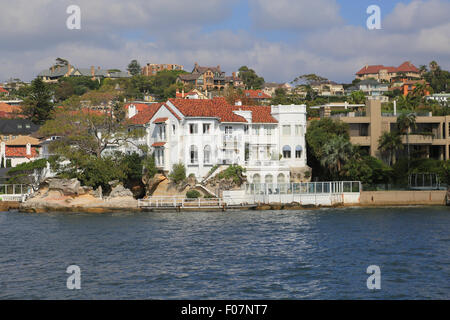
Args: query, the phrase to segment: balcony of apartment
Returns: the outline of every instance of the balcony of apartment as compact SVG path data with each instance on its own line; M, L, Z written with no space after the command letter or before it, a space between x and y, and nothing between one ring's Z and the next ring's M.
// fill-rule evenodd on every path
M352 136L350 137L350 141L352 144L356 144L362 146L370 146L370 136Z
M407 144L407 138L409 143L410 144L419 144L417 145L424 144L430 144L430 146L433 142L433 135L431 134L416 134L412 133L414 134L409 134L408 137L405 135L402 136L402 142L403 144Z
M278 169L276 170L284 169L288 170L289 168L288 163L287 161L279 160L248 160L244 162L245 167L249 169Z
M240 145L241 145L243 141L243 137L241 135L227 134L223 134L222 137L222 148L225 149L238 149Z
M332 111L331 113L331 117L334 118L355 118L366 117L367 115L365 111L359 112L353 112L341 110L337 111Z

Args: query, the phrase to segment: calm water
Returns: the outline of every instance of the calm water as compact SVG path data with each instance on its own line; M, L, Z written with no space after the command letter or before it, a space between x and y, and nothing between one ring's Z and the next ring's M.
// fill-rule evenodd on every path
M44 214L0 213L0 299L7 299L199 299L359 299L363 298L412 299L450 299L450 209L443 207L360 209L327 209L308 211L286 211L206 213L76 214ZM81 268L81 290L67 290L65 269L74 263ZM381 290L369 291L366 286L368 265L378 265L381 269Z

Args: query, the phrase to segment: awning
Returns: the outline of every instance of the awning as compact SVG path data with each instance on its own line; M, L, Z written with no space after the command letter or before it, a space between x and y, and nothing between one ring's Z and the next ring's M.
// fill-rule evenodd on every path
M157 124L161 123L165 123L168 119L167 117L163 118L158 118L153 121L153 123Z
M165 142L156 142L152 144L152 147L162 147L167 143Z

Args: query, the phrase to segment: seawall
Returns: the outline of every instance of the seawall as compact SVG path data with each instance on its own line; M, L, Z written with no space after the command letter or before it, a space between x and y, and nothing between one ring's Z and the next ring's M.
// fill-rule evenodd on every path
M435 190L431 191L362 191L360 195L360 206L381 206L404 205L446 205L446 195L447 191L443 190Z

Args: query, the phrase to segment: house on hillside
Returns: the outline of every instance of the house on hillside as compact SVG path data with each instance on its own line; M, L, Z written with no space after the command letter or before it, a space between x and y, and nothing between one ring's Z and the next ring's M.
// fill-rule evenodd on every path
M246 99L248 99L257 103L258 104L264 104L269 103L271 98L272 98L271 95L266 94L263 90L244 90L243 93Z
M246 174L249 181L258 184L286 183L309 180L309 169L306 163L306 105L254 106L229 105L223 97L205 100L187 99L170 99L165 103L153 105L131 117L132 127L145 129L146 135L140 142L148 146L155 159L157 167L166 174L170 172L174 164L181 163L185 165L188 175L193 174L200 180L206 177L214 166L227 166L235 163L247 169Z
M380 82L384 81L387 82L394 82L400 79L409 80L413 80L421 78L420 70L410 62L408 61L403 63L398 67L392 67L380 65L367 65L360 69L356 74L357 79L363 80L371 78L376 80Z

